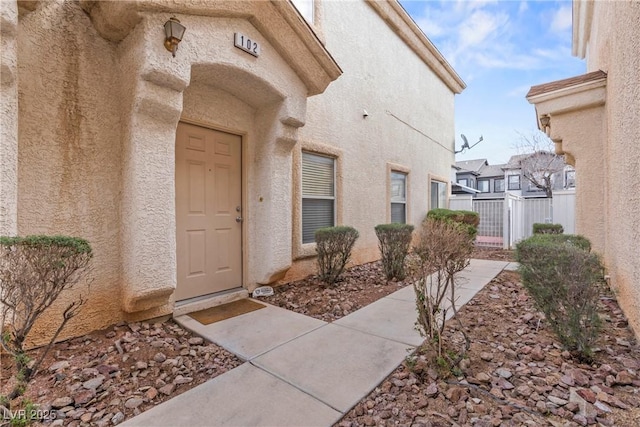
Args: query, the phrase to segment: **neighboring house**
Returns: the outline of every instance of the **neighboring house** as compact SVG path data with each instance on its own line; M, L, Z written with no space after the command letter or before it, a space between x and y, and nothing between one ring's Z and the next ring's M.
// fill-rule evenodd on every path
M557 153L562 153L576 169L576 231L590 238L594 250L602 254L612 286L620 303L637 335L640 331L640 260L638 249L640 238L640 200L635 189L640 188L640 97L640 2L600 2L573 0L573 55L586 59L588 72L584 75L531 87L527 100L534 105L539 128L547 133L555 144Z
M456 162L455 166L456 172L455 183L452 187L452 194L472 193L476 199L503 199L506 192L527 198L538 197L546 197L545 191L534 184L531 180L527 178L528 174L533 174L537 182L542 182L544 172L538 169L541 165L546 167L545 171L552 171L550 178L553 191L575 188L575 171L572 166L566 164L560 159L547 153L542 152L533 154L513 155L507 164L489 165L487 159L480 159Z
M254 287L315 272L315 229L342 224L354 226L361 233L352 255L356 264L379 259L374 225L394 221L419 224L430 208L448 206L450 166L454 160L454 98L466 85L396 1L295 1L300 13L290 1L138 1L116 2L60 0L55 2L9 1L0 2L2 26L2 144L0 150L0 235L63 234L86 237L95 249L89 302L66 330L75 335L125 319L136 320L181 313L247 295ZM164 47L164 26L174 16L187 28L174 56ZM86 289L69 292L52 308L52 316L71 298ZM34 329L34 335L53 323L46 319Z

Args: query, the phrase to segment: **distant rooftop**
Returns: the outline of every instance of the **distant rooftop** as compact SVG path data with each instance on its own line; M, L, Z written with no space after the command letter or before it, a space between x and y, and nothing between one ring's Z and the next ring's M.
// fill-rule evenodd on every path
M488 165L487 159L476 159L472 160L462 161L457 161L455 165L459 170L468 172L479 173L483 166Z

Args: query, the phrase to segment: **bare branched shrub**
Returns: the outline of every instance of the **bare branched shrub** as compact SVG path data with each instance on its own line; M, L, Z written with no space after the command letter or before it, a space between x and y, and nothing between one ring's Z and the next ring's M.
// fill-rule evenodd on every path
M64 311L62 321L42 355L34 364L30 365L24 346L26 339L35 323L60 295L62 291L71 287L81 278L81 273L87 269L92 256L92 249L86 240L63 236L30 236L26 237L0 237L0 311L1 343L4 349L15 357L18 378L22 384L9 396L10 400L20 394L20 390L24 391L24 386L35 373L50 348L68 321L76 315L85 301L81 296L79 300L71 302Z
M338 226L318 229L315 233L317 255L318 271L319 278L324 282L328 284L332 284L336 282L343 271L350 258L352 249L359 234L353 227L345 226Z
M442 335L448 311L452 310L454 317L457 312L455 290L455 275L468 266L473 247L473 237L469 235L466 228L457 223L427 218L423 223L418 236L418 242L414 247L414 251L417 261L413 268L416 279L414 283L418 315L417 326L418 331L434 345L438 358L438 362L445 361L449 368L455 368L469 349L470 343L462 327L458 328L464 336L464 345L462 349L454 354L442 350L444 346ZM449 308L444 306L449 302Z
M408 254L411 242L414 226L409 224L391 223L393 224L380 224L375 227L375 231L379 241L379 247L381 254L381 260L387 281L396 278L399 280L404 280L406 274L405 269L405 260Z

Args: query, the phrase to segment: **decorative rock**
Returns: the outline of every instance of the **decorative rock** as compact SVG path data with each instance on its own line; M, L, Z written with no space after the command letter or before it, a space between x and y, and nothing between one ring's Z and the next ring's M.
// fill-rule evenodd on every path
M146 362L142 361L139 361L135 363L135 369L140 370L142 370L147 369L148 365Z
M618 373L615 378L615 383L621 385L629 385L633 383L634 377L632 374L625 370L619 372Z
M143 399L141 398L136 397L128 399L125 403L125 407L129 409L133 409L138 407L139 406L143 403Z
M500 377L497 382L497 386L501 388L503 390L510 390L514 388L514 386L512 383L501 377Z
M582 386L588 386L589 384L589 378L582 370L578 369L574 369L569 372L569 374L576 384Z
M54 400L51 404L52 408L56 409L60 409L69 406L73 404L73 398L69 397L70 396L66 396L64 397L58 398Z
M560 382L569 386L574 386L575 384L575 382L573 378L569 375L564 375L560 378Z
M93 413L89 412L85 412L87 413L82 414L80 418L81 421L85 423L89 423L91 420Z
M522 386L518 386L515 390L518 394L524 397L528 397L531 395L532 391L532 390L529 386L525 385L520 385Z
M498 368L495 372L501 377L507 379L511 378L513 375L511 371L505 368Z
M69 362L65 360L64 360L53 363L49 368L50 373L51 372L55 372L66 369L70 366Z
M559 406L563 406L567 404L568 402L567 400L551 395L550 394L547 398L548 400L554 404Z
M587 417L595 417L597 414L595 408L588 402L580 396L574 388L570 388L570 394L569 401L577 404L579 409L579 415L585 417L585 422ZM574 416L574 421L579 422L576 421Z
M158 391L166 395L170 395L174 392L176 385L172 383L170 383L160 388Z
M425 394L430 397L436 395L438 392L438 388L436 384L437 383L432 383L428 385L425 391Z
M98 375L98 376L94 378L84 382L82 385L85 389L95 390L103 384L105 377L102 375Z
M482 383L488 383L491 381L491 377L487 374L483 372L479 372L475 377L476 380Z
M576 414L572 419L573 421L582 426L584 426L588 425L588 422L586 417L580 414Z
M117 412L111 419L111 423L114 425L120 424L125 418L124 414L121 412Z
M191 345L202 345L204 341L202 337L193 337L188 340L188 343Z
M184 377L181 375L177 375L173 382L173 383L177 385L185 384L190 382L193 381L193 378L189 377Z
M596 401L594 405L596 409L597 409L602 412L606 413L610 413L612 412L611 408L604 403L599 401Z
M480 354L480 358L485 361L491 361L493 358L493 353L483 352Z
M536 361L543 361L546 357L545 353L540 346L535 346L537 347L534 347L530 354L532 359Z
M102 364L97 366L96 369L99 373L105 376L105 377L110 375L111 373L116 372L119 370L117 366L106 365Z
M592 390L588 389L578 389L576 392L578 395L588 402L592 404L596 402L596 395Z
M95 396L96 394L94 390L92 389L81 389L81 390L74 394L73 399L76 405L77 406L81 406L86 404L92 400Z
M149 400L153 400L158 394L158 390L154 387L150 387L146 392L145 395Z
M153 360L156 362L161 363L167 360L167 356L160 352L154 355Z

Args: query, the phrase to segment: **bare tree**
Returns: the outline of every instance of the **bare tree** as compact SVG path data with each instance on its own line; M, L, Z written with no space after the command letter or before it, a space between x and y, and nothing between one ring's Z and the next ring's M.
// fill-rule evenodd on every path
M520 133L520 141L513 147L518 151L518 156L514 156L518 164L513 166L519 166L525 179L537 188L545 192L547 198L551 198L554 185L554 175L564 170L566 164L563 156L555 154L553 141L540 131L536 131L529 136Z

